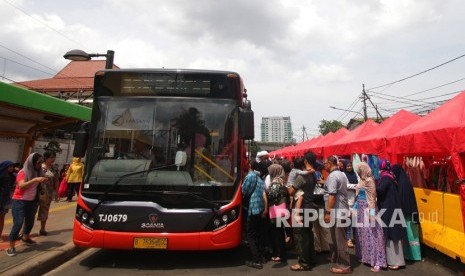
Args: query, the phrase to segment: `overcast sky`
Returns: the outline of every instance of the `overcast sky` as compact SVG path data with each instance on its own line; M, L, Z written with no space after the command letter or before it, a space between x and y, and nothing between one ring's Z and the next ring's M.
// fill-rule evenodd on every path
M465 87L465 56L420 75L391 85L370 89L403 79L454 59L465 54L465 2L461 0L323 0L317 1L295 0L125 0L114 1L94 0L68 1L34 0L0 0L0 79L6 82L50 78L69 62L61 56L70 49L82 49L90 53L105 53L108 48L115 51L114 63L122 68L178 68L232 70L237 72L243 77L255 114L256 140L260 140L260 123L263 116L290 116L297 141L301 141L303 125L309 137L315 136L321 120L340 120L345 124L363 110L359 98L364 83L373 102L384 116L392 115L400 108L420 112L434 107L427 103L448 100ZM353 110L349 112L330 109L329 106ZM368 114L375 117L374 109L369 105Z

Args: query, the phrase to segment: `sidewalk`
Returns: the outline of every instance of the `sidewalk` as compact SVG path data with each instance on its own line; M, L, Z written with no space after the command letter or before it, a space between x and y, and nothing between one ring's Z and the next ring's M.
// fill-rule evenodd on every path
M27 245L20 241L17 241L16 246L17 256L12 257L6 256L6 250L9 246L8 237L12 224L11 209L5 218L5 224L2 237L3 241L0 244L0 274L15 275L40 275L59 262L65 261L75 255L82 251L82 249L75 247L72 241L73 222L76 205L75 201L71 202L61 201L57 203L52 202L46 228L48 232L48 236L39 236L40 222L36 221L33 229L31 233L31 238L38 243L35 245Z

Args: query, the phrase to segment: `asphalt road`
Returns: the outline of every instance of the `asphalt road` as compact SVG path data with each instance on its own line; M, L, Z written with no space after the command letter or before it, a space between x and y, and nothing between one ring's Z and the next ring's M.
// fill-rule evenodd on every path
M215 252L177 252L155 251L124 251L93 249L89 249L70 259L65 251L59 251L59 248L68 244L72 241L72 224L76 203L61 202L52 204L49 220L47 224L50 233L47 237L37 235L39 228L39 222L33 227L33 238L39 243L35 246L28 246L18 243L18 257L7 257L3 251L0 257L0 272L8 274L15 269L28 266L38 273L29 273L29 275L39 275L44 271L43 260L39 257L55 251L64 256L54 264L56 268L46 275L96 275L100 276L111 275L214 275L222 274L229 275L247 274L254 275L295 275L300 273L289 271L289 265L275 264L271 262L267 263L262 270L256 270L245 266L244 263L248 256L248 250L244 246L237 249ZM464 275L465 265L450 258L434 250L424 247L423 252L425 260L421 262L409 263L406 268L398 271L382 271L378 274L403 275ZM317 265L312 272L306 273L318 272L318 275L332 275L329 271L331 265L326 261L327 255L317 255ZM352 262L354 266L354 275L363 275L370 274L370 268L357 262L352 252ZM11 214L7 214L3 238L6 239L12 224ZM289 264L294 264L296 260L295 256L290 252ZM0 242L0 247L7 248L7 242Z
M217 252L175 252L153 251L126 251L91 249L82 253L63 265L48 273L47 275L96 275L100 276L113 275L237 275L241 274L254 275L293 275L304 273L290 271L289 266L268 262L261 271L244 266L244 262L248 254L247 248L242 247L237 249ZM406 268L398 271L382 271L377 274L384 275L464 275L465 266L446 257L443 263L426 258L421 262L409 263ZM320 275L332 275L329 271L331 265L326 261L327 255L317 255L317 266L309 273L316 272ZM357 263L352 251L352 262L354 266L354 275L365 275L370 274L370 267ZM292 253L288 264L294 264L297 260ZM432 250L429 254L439 254Z

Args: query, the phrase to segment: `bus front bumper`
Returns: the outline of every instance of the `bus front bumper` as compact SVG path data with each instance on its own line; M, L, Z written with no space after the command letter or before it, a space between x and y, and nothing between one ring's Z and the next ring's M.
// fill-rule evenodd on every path
M166 244L162 246L164 250L219 250L233 248L239 246L241 239L241 221L237 220L216 231L206 232L178 233L159 233L119 232L100 230L92 230L83 226L80 222L74 219L73 241L77 246L94 248L119 249L131 250L136 249L136 239L161 240L165 240Z

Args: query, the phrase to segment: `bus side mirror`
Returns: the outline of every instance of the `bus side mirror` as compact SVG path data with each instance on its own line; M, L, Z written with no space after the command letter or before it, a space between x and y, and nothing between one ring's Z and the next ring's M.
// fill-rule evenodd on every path
M78 132L74 133L75 141L75 145L73 153L73 157L78 157L82 158L84 157L87 150L89 138L89 123L85 122L81 126L80 130Z
M240 134L242 139L247 140L253 140L254 138L254 113L251 109L251 104L249 100L246 100L244 105L244 109L240 110L239 116Z

